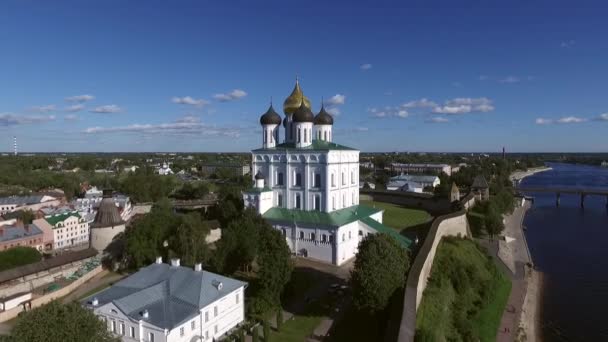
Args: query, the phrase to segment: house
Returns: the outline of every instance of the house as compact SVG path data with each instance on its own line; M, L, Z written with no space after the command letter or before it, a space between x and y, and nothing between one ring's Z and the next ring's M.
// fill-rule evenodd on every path
M448 175L452 175L452 167L447 164L422 164L400 163L391 163L390 168L394 171L405 173L428 173L439 174L443 172Z
M17 246L34 248L42 252L44 248L44 233L37 227L30 224L29 225L15 219L0 222L0 251L6 250Z
M309 100L305 97L297 81L294 90L284 103L285 118L275 112L272 105L260 118L262 147L252 151L252 161L255 186L243 192L245 206L255 209L272 227L280 231L293 254L336 265L341 265L355 257L360 241L368 234L383 232L391 234L406 247L412 242L382 224L383 210L359 204L359 150L333 142L333 118L322 106L317 116L312 113ZM284 126L284 136L280 137L281 126Z
M472 192L481 200L488 200L490 197L489 190L489 186L486 180L482 175L477 175L479 176L476 176L471 186L471 192Z
M450 198L449 196L450 203L461 200L460 199L460 191L455 182L453 182L452 185L450 192Z
M58 206L61 201L54 197L46 195L33 195L29 196L16 196L4 197L0 198L0 215L19 210L30 210L34 212L39 210L40 208L52 206Z
M170 264L163 263L159 256L154 264L145 267L107 289L84 300L83 305L91 310L106 324L108 329L123 341L170 342L185 341L216 341L243 322L245 314L244 300L247 283L203 270L200 264L196 264L193 268L180 266L180 259L172 259Z
M94 218L95 214L103 199L103 191L96 187L92 187L86 191L83 198L76 199L71 202L71 206L78 210L83 217L87 217ZM132 204L129 197L125 195L113 192L112 197L116 206L118 209L123 220L126 222L130 220L133 214L132 208Z
M386 187L386 189L391 191L400 189L409 183L415 183L411 186L414 187L417 185L422 187L423 189L427 187L431 187L433 188L440 184L440 180L438 176L430 175L412 175L402 174L394 177L391 177Z
M407 182L401 186L397 189L398 191L407 192L422 193L424 188L421 183L411 182Z
M163 162L163 164L157 169L157 173L160 175L169 175L173 174L173 172L167 163L168 162Z
M79 213L79 211L72 211L47 215L43 218L34 220L32 224L44 232L52 232L52 248L56 250L79 246L88 245L89 241L89 224Z

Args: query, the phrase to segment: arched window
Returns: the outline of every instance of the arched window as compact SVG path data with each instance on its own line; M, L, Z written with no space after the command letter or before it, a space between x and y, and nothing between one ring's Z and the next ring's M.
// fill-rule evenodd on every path
M321 242L327 242L327 236L326 234L322 234L321 237Z
M327 141L328 139L328 132L326 131L324 131L324 140Z
M264 130L263 138L263 142L266 143L267 143L267 130Z
M278 194L277 199L277 206L279 207L283 207L283 198L282 194Z
M346 201L346 197L344 193L342 196L342 206L343 208L347 206Z
M349 230L348 235L349 241L352 237L351 234L351 230L350 232Z
M304 239L305 234L303 233L305 232L301 231L299 233L299 237L300 239Z
M345 235L343 232L342 237L342 242L346 241L345 240Z
M284 228L282 228L282 232L283 236L286 236L286 229Z
M343 171L341 174L342 185L346 185L345 173Z
M332 196L332 210L335 210L336 209L335 196Z
M331 175L331 183L332 187L333 187L337 186L335 184L335 175L333 172Z
M298 128L297 133L297 142L300 143L301 141L301 129Z
M295 205L296 209L301 209L301 199L300 194L296 194L295 201L296 202Z
M315 233L310 233L310 240L313 240L314 241L316 237Z

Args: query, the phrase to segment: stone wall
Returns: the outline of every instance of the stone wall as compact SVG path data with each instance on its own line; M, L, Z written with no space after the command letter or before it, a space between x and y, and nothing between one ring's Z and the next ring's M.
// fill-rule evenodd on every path
M429 194L425 194L408 192L396 191L361 189L360 192L360 200L372 200L381 202L385 202L409 208L424 210L428 212L433 216L438 216L446 214L451 211L451 204L447 198L437 198Z
M416 322L416 313L419 306L431 272L434 259L438 245L442 237L447 236L470 236L466 214L466 210L457 212L441 216L435 219L423 244L411 267L406 284L403 309L399 331L398 342L409 342L414 341Z
M81 277L68 285L58 290L39 297L34 298L30 301L32 309L41 306L50 302L53 300L63 297L67 295L83 284L102 271L102 266L100 265L86 274ZM23 307L24 306L20 305L10 310L0 312L0 322L4 322L11 319L17 317L19 313L23 311Z

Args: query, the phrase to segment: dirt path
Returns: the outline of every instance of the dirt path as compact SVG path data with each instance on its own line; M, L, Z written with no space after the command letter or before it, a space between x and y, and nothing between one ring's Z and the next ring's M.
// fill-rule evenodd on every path
M62 303L68 303L72 301L77 300L84 295L93 290L102 286L109 285L123 278L125 276L120 274L115 273L111 273L105 270L96 275L88 281L80 286L76 290L64 297L63 296Z

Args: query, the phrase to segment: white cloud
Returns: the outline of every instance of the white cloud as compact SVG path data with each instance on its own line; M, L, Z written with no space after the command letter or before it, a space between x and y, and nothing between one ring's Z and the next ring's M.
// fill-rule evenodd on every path
M235 138L240 136L240 128L220 127L203 123L197 117L191 116L186 116L173 122L156 124L134 124L122 126L110 127L91 127L84 130L84 133L93 134L116 133L127 133L150 134L156 135L160 134L177 135L215 136L231 137Z
M324 101L325 104L328 105L342 105L346 102L345 101L346 96L342 94L337 94Z
M588 121L586 120L588 119L573 116L569 116L567 117L563 117L557 120L557 123L561 123L565 124L570 123L580 123Z
M53 115L35 115L31 116L17 115L10 113L0 113L0 126L11 126L27 124L33 124L44 123L55 120L57 118Z
M372 64L366 63L361 65L360 64L360 69L366 71L364 70L368 70L372 68Z
M437 106L433 108L433 112L439 114L463 114L475 112L489 112L495 109L490 99L483 97L481 98L457 98L446 101L443 106Z
M83 104L75 104L70 106L69 106L65 108L64 107L64 111L69 112L77 112L82 110L86 108L85 107Z
M228 93L224 93L216 94L212 97L221 102L226 102L240 99L246 96L247 96L247 92L244 91L240 89L235 89Z
M44 113L51 112L56 110L56 106L52 104L48 104L50 105L36 106L34 106L30 108L31 111L36 112Z
M202 107L210 103L210 102L204 99L196 99L189 96L184 96L186 97L174 97L170 100L174 103L179 104L190 105L198 107Z
M448 123L450 120L448 118L442 117L436 116L438 117L433 117L427 120L427 122L432 123Z
M65 121L78 121L80 119L78 115L72 114L67 114L69 115L65 115L64 118Z
M337 107L330 107L326 108L326 111L333 116L339 116L341 113L340 109Z
M535 121L536 124L539 125L546 125L554 123L552 119L538 118Z
M563 41L560 43L560 47L563 48L569 48L575 45L576 41L574 40L569 40L567 41Z
M368 111L371 115L372 117L379 118L397 117L398 118L406 118L409 116L409 112L405 109L399 107L395 107L387 106L380 110L376 108L372 108L368 109Z
M511 84L515 83L519 83L521 81L519 77L513 76L508 76L499 80L500 83L509 83Z
M422 99L411 101L410 101L401 105L404 108L425 108L436 107L437 105L435 102L431 101L426 98L420 98Z
M480 75L478 78L478 80L483 81L488 80L489 78L489 76L485 75Z
M602 121L608 121L608 113L602 113L604 114L600 114L596 119Z
M105 105L103 106L99 106L91 110L92 113L118 113L123 111L123 109L116 105Z
M90 101L95 99L95 96L86 94L82 95L79 95L68 97L65 98L65 101L70 102L85 102Z

